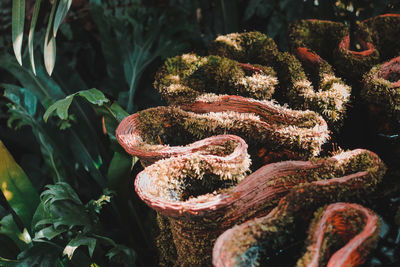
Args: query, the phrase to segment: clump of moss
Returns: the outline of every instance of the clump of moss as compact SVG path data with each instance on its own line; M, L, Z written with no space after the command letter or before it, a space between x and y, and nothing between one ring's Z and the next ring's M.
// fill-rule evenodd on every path
M173 104L186 102L190 102L203 93L230 94L240 95L257 99L270 99L274 91L277 84L276 72L271 67L265 66L254 66L254 70L248 70L235 61L230 59L217 56L200 57L194 54L185 54L167 60L156 75L154 85L169 104Z
M279 52L276 44L273 39L259 32L246 32L242 33L233 33L219 36L211 43L209 50L210 54L232 59L242 62L248 62L255 64L267 65L272 66L274 61L274 59Z

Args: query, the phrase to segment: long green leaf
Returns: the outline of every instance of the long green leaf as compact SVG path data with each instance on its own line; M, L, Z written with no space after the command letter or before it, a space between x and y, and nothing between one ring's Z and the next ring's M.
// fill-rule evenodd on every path
M50 15L46 32L44 47L44 59L46 70L49 75L51 75L55 65L56 55L56 41L52 31L54 23L54 17L58 3L58 0L55 0L52 7Z
M53 28L53 35L55 38L59 27L63 21L66 16L67 13L70 8L72 1L73 0L60 0L55 17Z
M22 65L22 58L21 53L23 37L24 26L25 16L25 0L13 0L12 13L12 35L13 47L15 55L20 65Z
M32 18L29 32L28 41L28 50L29 48L30 61L33 73L36 75L36 72L34 59L33 44L34 32L41 3L42 0L36 0L35 4Z
M19 216L26 227L30 227L33 215L39 203L39 197L35 189L23 170L15 161L2 142L0 140L0 187L2 192L10 205L16 213Z

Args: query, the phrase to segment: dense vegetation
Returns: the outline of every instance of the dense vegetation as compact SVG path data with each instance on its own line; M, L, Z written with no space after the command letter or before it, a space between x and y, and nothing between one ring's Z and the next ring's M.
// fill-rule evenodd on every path
M372 1L330 0L229 0L85 0L21 1L0 1L0 188L0 265L9 266L122 266L153 266L157 260L154 243L154 213L139 200L133 189L133 177L141 168L136 159L126 154L116 141L114 133L117 125L127 115L148 107L164 104L153 86L155 73L166 58L189 52L205 55L208 44L220 34L256 30L263 32L274 39L281 50L288 50L287 29L290 22L303 18L315 18L343 21L350 25L369 17L387 12L397 12L400 7L399 1L391 0ZM24 33L21 52L14 55L16 35L11 34L12 19L18 14L25 14L13 27Z

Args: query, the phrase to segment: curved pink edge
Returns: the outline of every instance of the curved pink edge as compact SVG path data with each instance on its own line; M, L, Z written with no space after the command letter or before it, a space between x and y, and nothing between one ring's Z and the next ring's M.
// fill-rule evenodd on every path
M375 77L373 78L377 78L381 77L386 80L388 80L389 75L393 73L395 73L399 75L400 77L400 56L398 57L392 58L392 59L386 62L381 65L381 70L373 76ZM393 88L396 87L400 87L400 80L399 80L395 82L391 82Z
M182 155L187 155L202 149L206 146L214 144L221 144L219 139L211 137L204 141L201 140L185 146L170 146L164 145L161 149L159 145L152 146L156 149L149 149L150 145L147 144L141 137L138 127L139 114L135 113L123 119L116 129L116 138L120 145L130 154L139 158L146 163L153 163L161 159ZM222 95L215 98L215 101L209 102L203 100L199 100L189 104L184 104L176 106L184 111L198 113L233 111L245 113L253 113L259 116L263 119L267 119L271 121L281 121L286 120L296 122L296 116L301 116L305 111L292 110L285 108L268 101L260 101L239 96L227 95ZM307 136L316 139L323 137L328 137L328 126L324 119L318 115L319 120L317 126L310 129ZM271 124L263 121L262 123L266 129L271 129ZM152 108L148 110L154 110L158 108ZM144 145L148 145L145 149Z
M370 210L360 205L352 203L335 203L326 207L321 218L318 223L317 229L314 233L312 246L313 256L308 266L311 267L318 267L319 263L320 251L324 238L325 233L328 227L329 227L328 220L336 215L336 214L350 209L355 211L358 215L363 217L365 224L361 232L355 235L340 249L331 256L327 265L329 267L337 267L354 266L354 259L360 259L360 251L363 251L363 244L370 238L379 231L379 219L377 215ZM356 263L362 264L362 262L358 262Z
M218 267L231 267L236 266L236 260L238 255L236 255L226 248L231 247L236 241L236 232L244 232L244 229L248 228L253 225L261 224L271 219L280 214L279 207L276 207L265 216L252 219L227 230L219 236L214 244L212 259L213 266ZM310 184L319 185L327 185L331 184L334 186L340 186L340 184L346 184L355 181L362 184L362 178L369 174L365 171L359 171L361 172L353 173L348 175L327 180L323 180L311 182ZM381 162L380 158L374 153L368 150L362 149L357 149L334 156L332 159L339 161L350 158L360 153L367 152L374 158L377 163ZM284 203L285 197L280 200L280 203Z
M375 51L376 50L374 45L373 44L369 42L365 42L364 40L359 40L360 43L363 50L364 51L357 51L349 50L350 44L350 36L348 35L346 35L341 41L339 44L339 49L346 52L347 53L349 53L356 57L360 58L367 57L373 54Z
M393 17L400 18L400 14L396 14L388 13L387 14L383 14L373 17L366 19L361 22L361 24L366 23L377 18L388 17Z
M218 194L209 196L206 201L194 199L182 202L172 201L168 199L154 196L147 192L147 189L152 187L156 177L151 177L146 173L146 169L138 174L135 181L135 189L139 197L149 206L158 212L166 216L192 219L195 217L208 217L212 218L216 211L220 214L222 209L227 211L223 214L227 219L224 223L229 224L245 214L249 210L254 210L261 204L283 196L292 188L288 186L283 187L277 184L273 186L267 183L272 179L281 176L294 175L300 170L309 170L338 162L344 162L359 154L366 152L373 154L379 160L377 155L367 150L361 149L354 150L342 153L328 159L315 162L305 161L287 161L268 164L262 167L247 177L237 185L228 190ZM329 181L335 181L335 179L343 179L344 177L327 180L323 180L315 182L323 184ZM349 177L360 174L350 174ZM264 216L268 211L266 209Z

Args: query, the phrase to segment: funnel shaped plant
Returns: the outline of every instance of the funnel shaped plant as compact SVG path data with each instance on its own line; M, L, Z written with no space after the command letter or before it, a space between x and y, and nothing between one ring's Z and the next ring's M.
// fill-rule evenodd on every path
M320 162L304 162L306 172L312 172L307 175L308 181L299 179L304 172L304 168L299 168L294 176L283 174L282 178L283 182L290 177L298 181L266 216L251 220L226 231L219 237L214 246L213 253L213 265L218 266L247 266L258 263L289 244L297 241L295 232L299 230L299 226L305 224L309 219L309 212L317 209L326 204L344 201L353 201L357 202L371 194L384 175L386 168L377 155L367 150L359 149L347 152L343 152L324 161L329 162L338 168L339 172L331 167L328 173L320 173L318 168L310 167ZM373 247L376 241L378 223L376 219L372 224L365 222L366 231L370 234L368 238L360 239L360 247L367 248ZM351 265L354 259L363 259L369 250L358 250L359 255L353 254L342 260ZM354 226L347 226L342 229L344 236L354 233ZM355 223L360 219L350 219L351 223ZM331 266L348 266L348 265L335 265ZM324 211L329 213L329 208Z
M270 101L259 101L238 96L228 96L204 95L199 97L193 103L176 106L151 108L132 115L124 119L118 127L116 133L117 139L127 152L140 158L144 164L152 163L160 159L178 155L189 154L203 147L213 143L211 136L219 134L234 134L244 138L250 146L251 154L259 154L263 163L274 161L284 158L306 158L313 155L318 155L322 145L328 138L328 132L326 122L314 112L308 111L297 111L282 107ZM210 137L206 143L204 140L193 143L192 142L206 137Z

